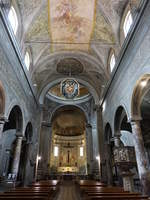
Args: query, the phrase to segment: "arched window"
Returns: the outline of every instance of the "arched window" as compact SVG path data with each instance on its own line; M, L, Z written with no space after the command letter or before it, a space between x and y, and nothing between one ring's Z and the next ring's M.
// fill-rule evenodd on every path
M54 157L58 157L59 150L58 146L54 146Z
M15 35L17 33L18 25L18 20L16 12L13 6L11 6L11 7L8 14L8 18L14 32Z
M126 37L130 29L132 24L133 24L133 20L132 15L130 9L127 13L126 17L125 18L123 26L124 36Z
M110 64L109 62L110 68L111 73L112 72L114 68L116 61L114 53L113 52L110 58Z
M80 147L80 157L83 157L84 155L84 148L82 147Z
M28 51L26 51L24 59L25 64L27 68L28 71L30 67L30 56Z

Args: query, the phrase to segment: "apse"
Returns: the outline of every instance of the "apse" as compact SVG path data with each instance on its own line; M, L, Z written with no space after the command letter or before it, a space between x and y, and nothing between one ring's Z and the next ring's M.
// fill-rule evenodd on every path
M55 173L73 173L86 174L87 172L87 166L86 145L86 138L85 129L86 119L84 113L78 108L74 106L64 106L56 111L53 117L52 122L52 137L51 146L50 165L50 169L52 174Z

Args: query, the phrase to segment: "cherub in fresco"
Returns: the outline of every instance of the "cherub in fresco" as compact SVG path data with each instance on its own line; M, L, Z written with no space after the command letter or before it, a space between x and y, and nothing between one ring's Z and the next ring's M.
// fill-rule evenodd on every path
M64 25L65 25L68 30L67 32L71 34L74 34L74 39L78 39L81 35L84 35L84 33L82 29L82 26L84 26L84 19L81 17L76 15L77 7L75 2L66 0L65 1L61 1L59 5L56 7L56 11L58 15L57 18L58 19L53 20L57 23L60 22L59 26L60 25L63 29ZM71 35L66 38L67 40L69 39L73 40L73 38L71 36Z
M66 1L61 1L60 3L56 8L56 12L58 13L57 20L58 21L63 21L67 24L69 24L71 21L71 19L76 11L77 7L76 7L75 3L74 3L71 1L68 2L68 0L64 0Z

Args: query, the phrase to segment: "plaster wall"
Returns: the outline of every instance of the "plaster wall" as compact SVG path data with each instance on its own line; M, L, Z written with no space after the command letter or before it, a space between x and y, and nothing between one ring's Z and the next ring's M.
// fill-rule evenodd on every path
M150 8L150 2L148 2L147 6L144 11L139 22L136 27L134 32L126 39L125 43L129 42L128 44L124 44L124 48L125 50L124 54L122 58L118 64L117 69L115 74L112 74L113 78L110 86L104 100L105 104L105 110L103 107L103 113L104 129L108 122L110 123L112 131L112 135L114 135L114 125L115 115L116 111L119 106L123 106L127 114L128 120L131 120L134 116L131 115L131 105L133 92L136 85L136 83L139 79L141 77L145 74L149 74L150 72L150 53L149 55L150 49L150 20L149 22L150 14L149 12Z
M23 127L21 132L22 136L24 136L26 127L28 122L31 122L33 128L33 132L32 143L30 153L30 159L34 161L35 163L36 156L38 149L36 144L38 143L40 126L40 119L41 113L36 101L32 93L27 80L27 73L26 76L22 68L23 60L20 60L11 41L8 33L1 16L0 17L0 80L2 83L4 89L5 97L5 108L4 117L8 118L12 108L17 104L20 108L22 112L23 118ZM32 170L33 166L30 165L28 168L28 172L29 174Z

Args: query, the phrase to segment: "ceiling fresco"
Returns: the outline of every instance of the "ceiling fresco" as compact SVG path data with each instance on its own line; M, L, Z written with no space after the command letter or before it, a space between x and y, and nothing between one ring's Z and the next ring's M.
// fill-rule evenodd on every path
M114 49L116 57L118 56L122 45L120 38L120 26L123 14L127 5L130 5L132 13L138 13L140 0L29 0L12 0L16 8L18 5L18 11L21 23L21 32L18 39L24 56L25 49L29 47L31 51L32 59L31 76L33 84L36 85L37 95L39 97L42 90L50 83L58 79L68 77L68 70L71 70L72 76L85 82L92 87L93 93L89 90L90 94L96 93L99 98L98 102L100 101L103 95L104 88L105 88L110 77L110 74L108 68L108 58L111 47Z
M80 109L69 106L67 108L67 106L60 109L56 112L54 117L53 119L52 126L53 134L55 134L61 136L76 136L83 135L85 130L85 124L86 122L85 117L83 113Z
M54 44L52 46L53 51L62 50L80 50L87 51L89 47L89 44L93 30L95 21L94 15L95 15L96 0L75 0L77 1L69 0L49 0L48 13L49 11L49 20L50 34L52 42L57 43L60 45Z

